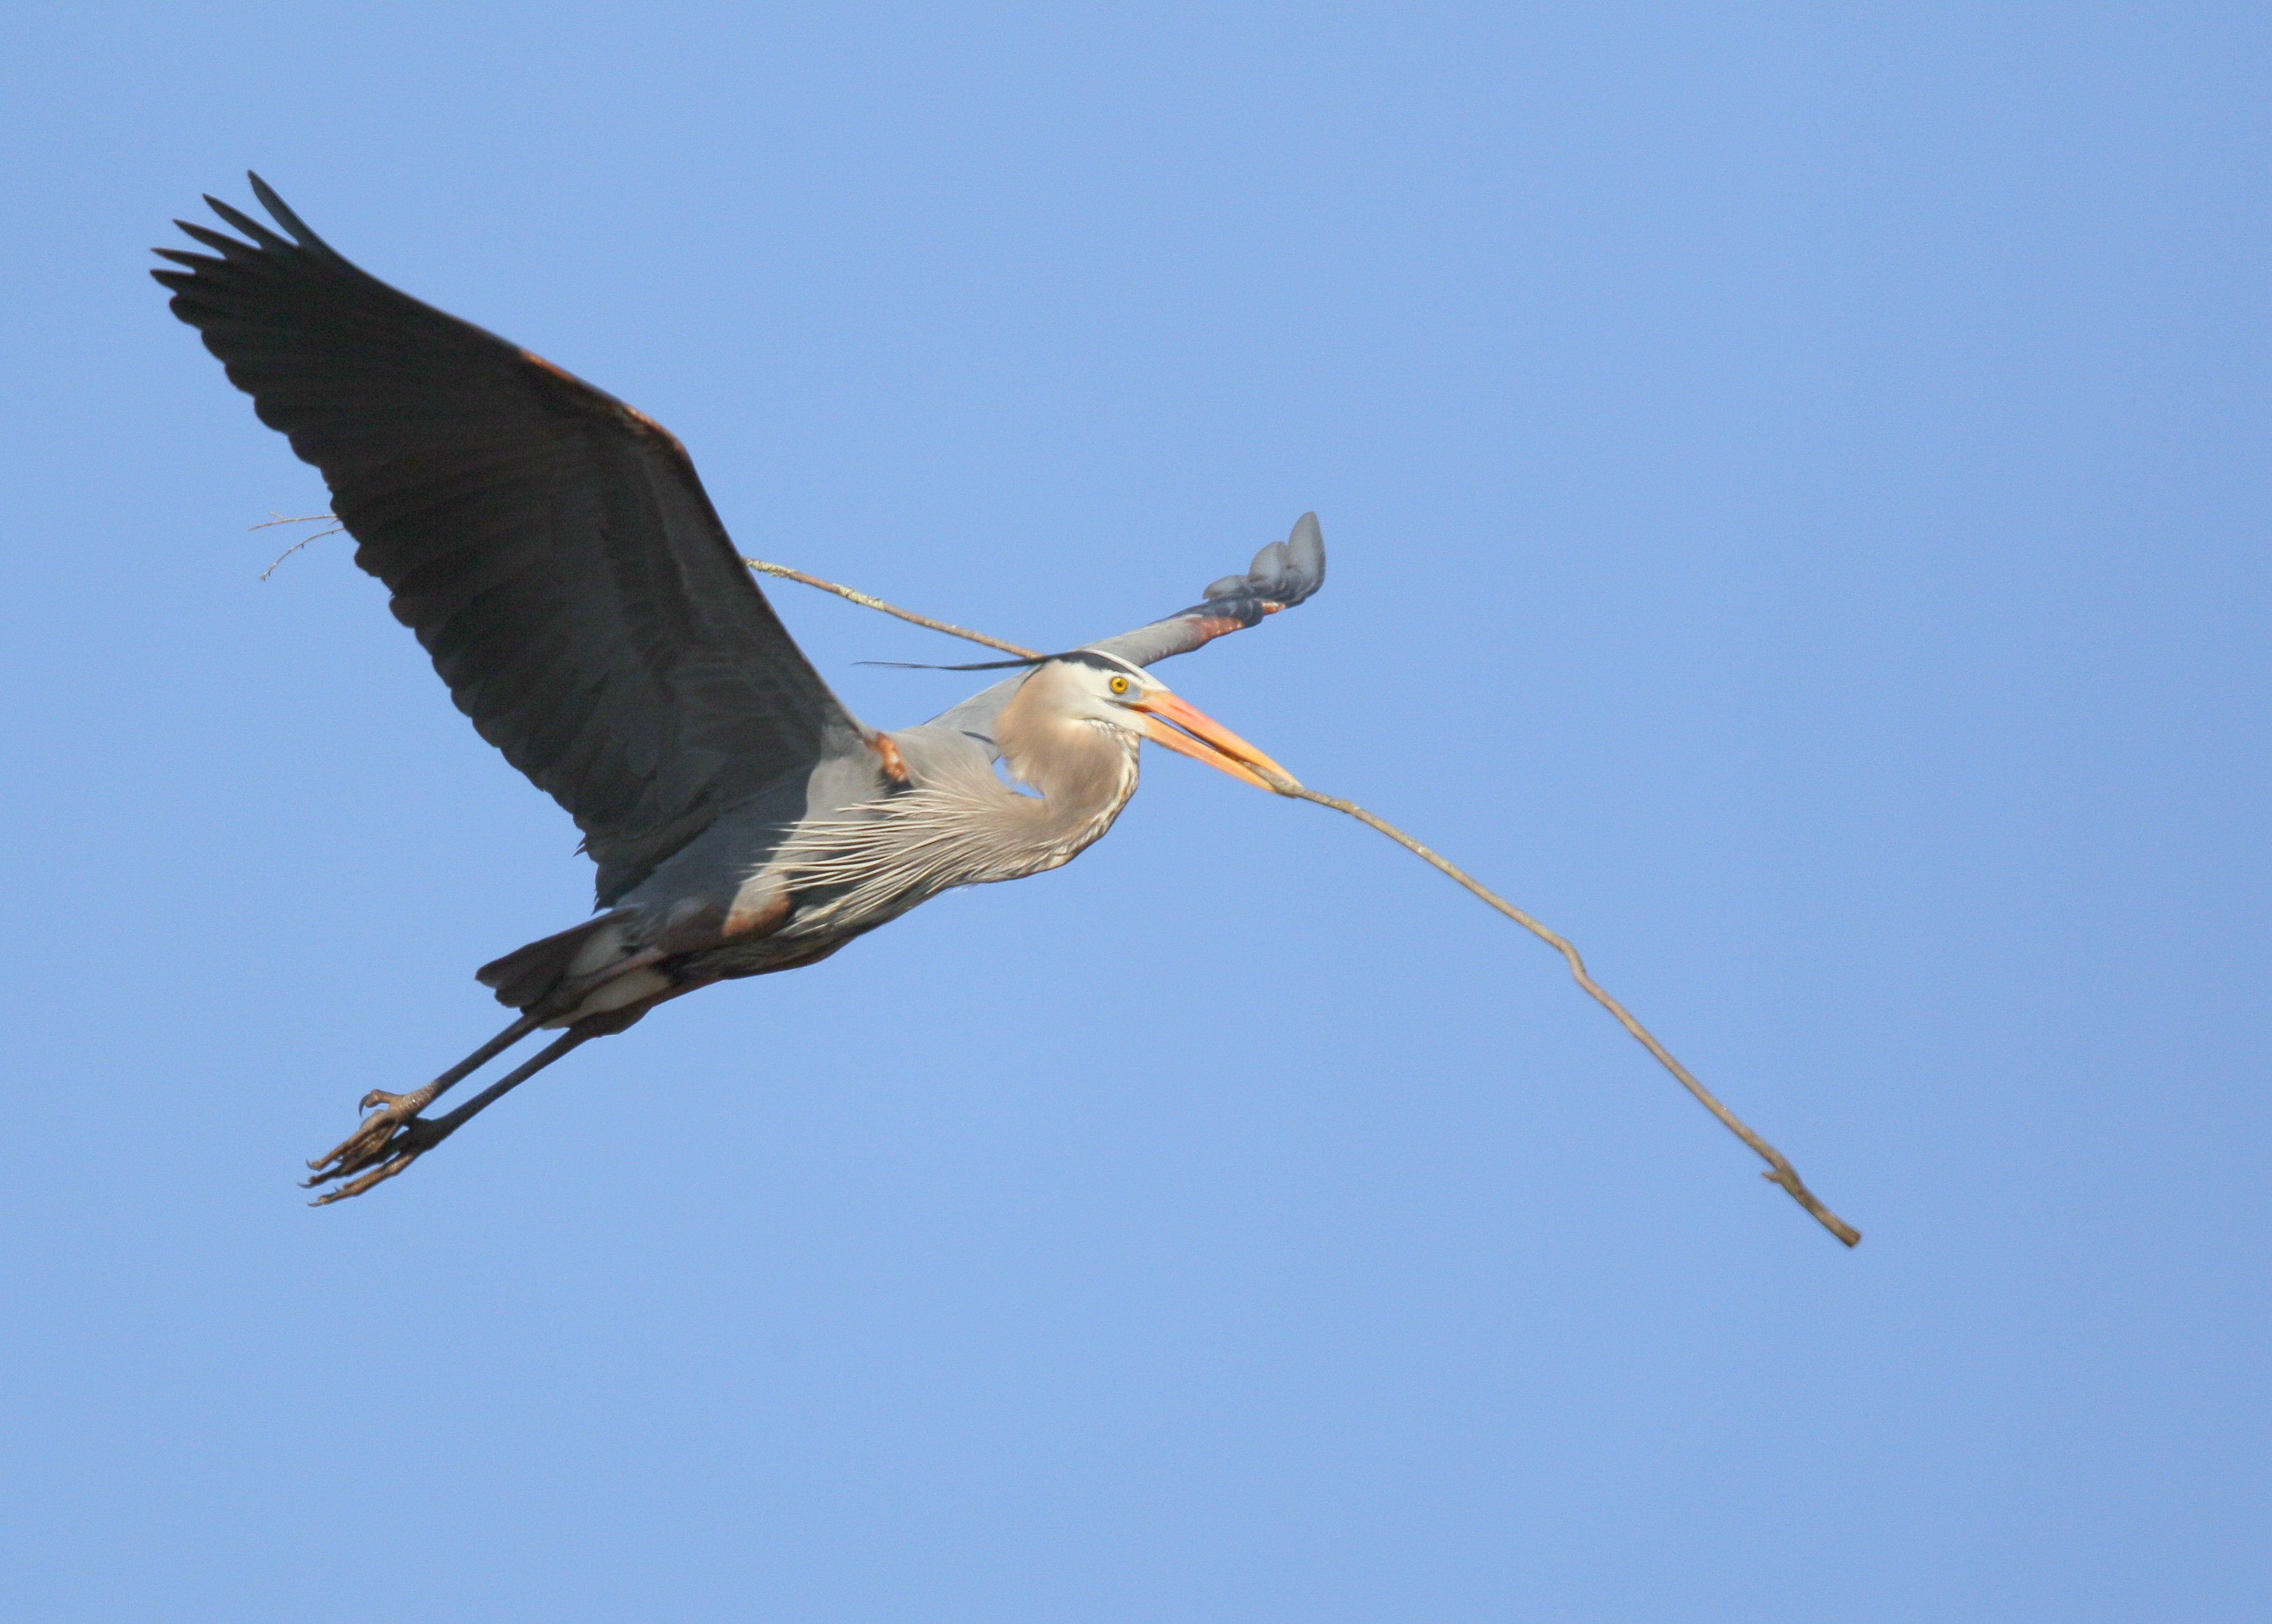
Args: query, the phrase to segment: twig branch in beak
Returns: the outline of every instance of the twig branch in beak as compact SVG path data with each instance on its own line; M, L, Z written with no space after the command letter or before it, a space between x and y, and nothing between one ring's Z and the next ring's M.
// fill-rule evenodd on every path
M1173 694L1155 687L1131 706L1142 715L1144 736L1170 749L1197 759L1260 789L1274 790L1272 778L1295 784L1292 775L1259 749Z

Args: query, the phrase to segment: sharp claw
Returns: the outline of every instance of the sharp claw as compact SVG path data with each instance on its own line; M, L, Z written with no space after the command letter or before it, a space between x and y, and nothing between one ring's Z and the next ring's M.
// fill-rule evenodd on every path
M422 1147L399 1152L351 1181L325 1194L310 1203L310 1206L321 1206L361 1195L379 1182L397 1175L407 1169L422 1153ZM310 1188L320 1181L309 1181L303 1188Z
M337 1179L350 1178L400 1156L422 1120L415 1114L431 1098L426 1090L399 1095L374 1090L361 1104L369 1112L346 1140L321 1157L306 1163L315 1175L303 1183L303 1188L313 1188ZM331 1193L334 1196L359 1192L369 1184L359 1181L355 1186ZM428 1145L421 1144L408 1152L413 1157ZM376 1101L380 1108L370 1110Z
M310 1168L332 1178L352 1172L372 1158L403 1125L399 1121L385 1121L374 1117L362 1129L320 1158L307 1162Z
M419 1156L447 1138L468 1118L589 1038L617 1030L646 1011L642 1004L598 1019L614 1023L595 1027L589 1020L564 1032L538 1054L460 1108L437 1119L421 1115L445 1091L524 1036L538 1024L538 1016L528 1014L457 1066L425 1085L400 1095L375 1088L360 1101L364 1114L353 1132L329 1153L306 1163L313 1176L303 1181L303 1188L315 1188L336 1181L346 1181L310 1203L322 1205L357 1196L406 1170Z
M355 1173L376 1159L380 1147L374 1147L362 1155L351 1158L339 1156L336 1152L324 1163L310 1163L315 1171L310 1178L302 1181L302 1188L313 1188ZM325 1165L333 1160L338 1161L336 1166Z
M402 1093L396 1093L378 1089L370 1090L359 1102L359 1109L368 1112L375 1108L400 1108L400 1114L406 1118L415 1114L436 1097L436 1089L430 1084L425 1087Z
M448 1136L450 1128L437 1129L434 1122L415 1114L432 1099L431 1089L399 1095L376 1091L362 1102L367 1108L375 1099L385 1103L363 1118L354 1133L325 1156L308 1163L314 1175L302 1182L303 1188L315 1188L335 1181L348 1181L309 1203L321 1206L359 1195L406 1170L421 1154Z

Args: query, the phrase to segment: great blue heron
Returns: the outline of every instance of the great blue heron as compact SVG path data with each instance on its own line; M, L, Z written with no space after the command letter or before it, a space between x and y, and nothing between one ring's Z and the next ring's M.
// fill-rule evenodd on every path
M1191 609L1027 667L923 725L883 733L853 718L786 633L731 543L681 444L651 419L536 355L389 287L336 253L254 175L250 185L283 234L208 196L206 202L243 238L177 220L211 255L157 250L181 268L152 272L267 423L324 474L338 517L477 731L572 816L597 866L595 917L501 957L477 974L519 1018L432 1083L401 1094L372 1091L355 1133L310 1166L333 1202L392 1178L496 1099L590 1039L624 1030L661 1002L713 982L807 965L950 887L1020 877L1062 865L1106 832L1137 786L1139 741L1147 738L1258 786L1282 768L1171 693L1144 668L1309 598L1325 577L1321 533L1312 514ZM422 1115L443 1092L540 1028L561 1029L550 1044L454 1112Z

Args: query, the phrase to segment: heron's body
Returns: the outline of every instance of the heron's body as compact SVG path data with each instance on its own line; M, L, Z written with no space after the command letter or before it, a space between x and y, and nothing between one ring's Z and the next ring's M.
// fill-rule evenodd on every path
M871 760L825 760L802 785L755 799L706 830L601 917L572 932L572 959L557 949L524 962L536 978L504 986L510 968L482 972L515 1005L535 1005L561 979L581 980L661 945L669 954L667 971L643 966L607 983L550 1024L617 1008L673 985L694 985L807 965L951 887L1025 877L1065 864L1108 831L1139 785L1138 735L1065 715L1067 667L1054 663L991 689L939 720L879 735ZM995 760L1034 793L1012 789L994 770ZM563 959L560 977L546 978L543 967Z
M1023 669L924 725L883 734L853 718L790 639L739 558L679 443L650 419L541 358L388 287L325 245L256 175L253 188L286 235L208 197L242 238L180 221L213 255L158 250L183 268L153 272L267 422L324 473L339 518L475 727L574 816L596 866L597 916L504 956L478 973L519 1019L424 1088L366 1099L381 1108L317 1166L336 1200L398 1173L471 1115L579 1043L628 1026L661 1002L715 981L807 965L947 888L1020 877L1064 864L1103 834L1137 787L1139 741L1147 737L1257 785L1283 770L1177 698L1143 668L1304 600L1323 582L1323 548L1313 516L1190 609ZM541 1054L447 1116L420 1115L440 1093L541 1026L564 1029Z

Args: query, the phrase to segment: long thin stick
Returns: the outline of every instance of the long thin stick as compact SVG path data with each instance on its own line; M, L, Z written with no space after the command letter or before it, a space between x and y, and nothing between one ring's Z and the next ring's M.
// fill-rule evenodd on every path
M1782 1188L1792 1198L1850 1248L1858 1244L1862 1235L1812 1195L1790 1162L1698 1081L1627 1009L1590 977L1574 944L1487 888L1439 854L1358 805L1289 782L1274 781L1271 786L1280 793L1309 801L1355 817L1406 848L1468 890L1471 894L1535 935L1562 955L1577 983L1614 1017L1689 1092L1770 1166L1761 1176Z
M957 625L916 614L843 585L818 577L787 566L745 556L741 562L751 569L834 593L860 606L885 613L927 628L1021 657L1037 657L1037 652Z
M1813 1196L1788 1159L1747 1125L1690 1073L1652 1033L1590 976L1574 944L1484 886L1445 858L1362 807L1257 768L1276 793L1323 806L1356 818L1399 844L1560 953L1580 987L1602 1005L1719 1121L1769 1165L1762 1177L1783 1188L1797 1203L1848 1248L1857 1246L1862 1235ZM779 564L747 558L743 561L753 569L833 593L859 605L1020 657L1038 657L1040 652L911 612L861 592Z

